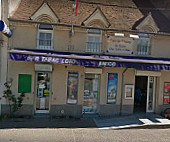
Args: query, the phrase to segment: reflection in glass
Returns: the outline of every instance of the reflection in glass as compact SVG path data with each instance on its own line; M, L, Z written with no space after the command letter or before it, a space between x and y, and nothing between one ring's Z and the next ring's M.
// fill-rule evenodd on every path
M99 87L99 75L93 74L85 74L84 90L84 94L83 109L83 113L96 113L97 111L97 101L99 92L98 89L99 91L98 85Z
M50 87L50 78L49 73L39 72L37 74L37 93L36 106L36 110L49 110L49 103Z

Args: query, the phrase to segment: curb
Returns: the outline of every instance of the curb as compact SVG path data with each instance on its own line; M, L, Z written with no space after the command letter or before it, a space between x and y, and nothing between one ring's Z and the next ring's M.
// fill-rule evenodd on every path
M136 124L132 125L128 125L115 127L113 126L114 127L109 127L99 128L100 130L104 130L108 129L112 130L116 130L131 129L166 129L170 128L170 124L163 124L159 123L157 124L146 124L140 125Z

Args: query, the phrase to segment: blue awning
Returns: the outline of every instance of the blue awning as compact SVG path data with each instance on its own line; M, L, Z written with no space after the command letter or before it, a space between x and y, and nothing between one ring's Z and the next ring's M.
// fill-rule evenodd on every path
M12 60L19 61L25 61L40 62L44 62L62 64L76 65L90 67L112 67L131 68L139 69L158 70L170 70L170 59L166 58L157 58L149 57L129 56L121 56L115 55L95 54L86 54L80 53L64 52L60 52L47 50L43 50L23 49L11 49L9 58Z

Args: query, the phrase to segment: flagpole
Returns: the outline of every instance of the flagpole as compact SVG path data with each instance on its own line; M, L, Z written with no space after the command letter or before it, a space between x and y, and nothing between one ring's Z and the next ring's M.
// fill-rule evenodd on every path
M72 19L72 23L71 36L75 35L74 34L74 22L75 14L74 16L75 8L75 4L73 4Z
M78 0L75 0L75 2L72 7L73 8L72 15L72 26L70 35L73 36L74 34L74 24L75 16L77 16L78 4Z

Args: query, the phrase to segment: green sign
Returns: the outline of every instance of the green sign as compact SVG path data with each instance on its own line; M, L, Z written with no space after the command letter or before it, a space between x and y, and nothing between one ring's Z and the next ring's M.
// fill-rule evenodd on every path
M19 74L18 79L18 93L31 93L31 87L32 75L26 74Z

